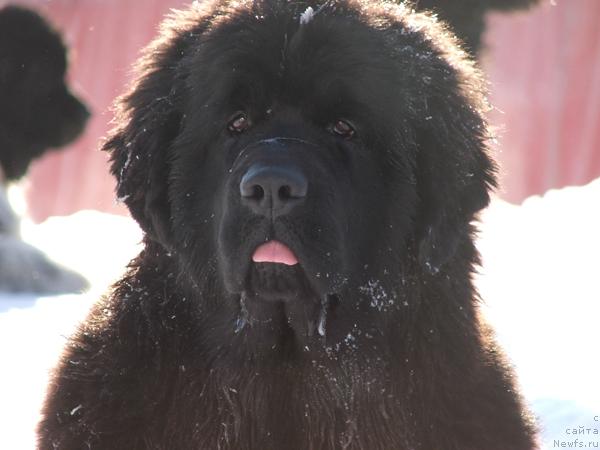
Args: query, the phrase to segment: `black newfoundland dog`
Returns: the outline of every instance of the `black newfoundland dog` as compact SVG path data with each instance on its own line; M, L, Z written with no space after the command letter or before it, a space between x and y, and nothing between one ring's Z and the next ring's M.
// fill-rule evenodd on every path
M471 220L488 202L494 167L486 152L488 133L482 113L485 105L479 74L443 27L430 18L382 1L289 2L285 0L221 1L199 3L169 19L139 65L139 76L131 91L118 103L117 126L104 148L112 153L112 171L119 181L118 192L146 233L145 248L107 298L99 303L71 340L49 390L39 432L42 449L319 449L533 450L535 433L515 388L512 372L478 316L471 276L477 261Z
M64 79L67 66L67 51L60 35L43 18L33 11L15 6L8 6L0 10L0 166L7 181L14 181L24 176L31 161L40 156L50 148L59 148L73 141L83 130L89 116L89 112L81 100L72 94L66 84Z

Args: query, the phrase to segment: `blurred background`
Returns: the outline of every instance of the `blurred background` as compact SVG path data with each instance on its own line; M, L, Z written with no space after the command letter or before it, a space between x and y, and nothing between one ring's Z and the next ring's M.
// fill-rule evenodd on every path
M540 422L542 449L574 446L571 429L600 429L600 362L598 358L600 298L600 0L541 0L527 11L488 14L479 58L489 81L492 109L489 118L497 133L496 157L501 166L501 186L490 208L483 214L478 245L485 262L476 280L484 301L481 309L497 331L498 338L514 364L525 396ZM125 89L132 76L131 67L143 48L156 34L158 24L169 10L190 3L176 0L13 0L9 3L31 7L45 16L61 33L70 50L69 85L87 104L93 114L83 135L63 152L49 152L34 163L20 187L23 238L63 263L80 271L90 280L92 289L86 294L47 297L0 294L0 361L6 362L0 372L0 449L34 449L34 428L46 383L46 378L68 336L89 307L124 270L127 261L139 251L140 231L123 206L115 201L113 178L108 173L107 156L99 151L99 143L111 126L111 104ZM586 447L600 448L599 434L586 438ZM0 7L10 2L1 0Z

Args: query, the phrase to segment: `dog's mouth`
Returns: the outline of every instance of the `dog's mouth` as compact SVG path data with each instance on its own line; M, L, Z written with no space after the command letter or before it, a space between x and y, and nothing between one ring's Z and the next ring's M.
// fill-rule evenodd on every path
M307 271L303 264L303 260L286 244L277 240L270 240L257 246L252 254L245 283L245 288L240 297L241 314L236 326L239 331L246 326L259 327L261 322L272 324L277 321L283 322L283 326L293 331L297 341L304 347L317 340L323 340L327 335L328 324L338 300L337 294L323 289L314 282L315 274Z
M257 246L252 255L246 281L246 291L252 299L266 301L286 301L307 299L315 296L314 290L311 286L307 276L295 253L285 244L277 240L270 240Z
M292 250L284 244L276 240L271 240L257 247L252 256L252 261L256 263L265 263L282 264L288 266L293 266L298 264L298 259Z

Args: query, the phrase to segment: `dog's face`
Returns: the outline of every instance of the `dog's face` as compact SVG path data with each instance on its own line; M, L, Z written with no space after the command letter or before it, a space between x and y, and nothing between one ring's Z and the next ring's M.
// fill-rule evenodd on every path
M81 101L70 92L65 83L66 59L66 50L58 34L54 31L35 13L18 7L6 7L0 11L0 98L0 163L8 180L17 179L24 175L31 161L50 147L61 147L71 142L81 133L89 116L89 112Z
M119 179L119 192L150 236L179 257L188 276L200 287L217 280L227 293L239 299L256 314L275 311L295 329L296 318L315 324L324 304L374 283L392 291L404 266L419 260L423 270L433 275L450 260L462 240L469 239L468 224L475 212L487 203L492 166L485 153L485 125L480 114L481 101L479 87L460 85L472 66L442 46L448 37L424 16L406 20L400 7L384 6L368 10L351 3L328 3L322 8L276 1L224 7L221 13L207 18L201 10L191 11L174 20L179 24L148 53L147 66L131 93L122 101L121 124L105 147L113 152L113 172Z
M396 248L408 231L416 202L413 152L395 132L404 127L406 100L398 88L401 80L394 79L394 61L371 53L371 49L385 44L357 21L351 28L345 21L321 21L318 16L309 24L287 28L280 16L256 22L257 28L237 28L235 22L212 33L211 43L199 49L190 62L191 96L184 107L185 122L178 138L187 140L173 147L169 193L173 210L173 233L183 239L176 245L179 252L188 254L192 267L202 265L208 249L194 248L200 235L210 236L221 277L230 293L244 293L261 300L291 301L309 296L317 299L338 292L342 286L380 258L382 249L372 243L388 235ZM188 144L205 140L208 131L211 135L203 149ZM399 211L388 207L395 203L403 205ZM393 223L396 240L387 231ZM209 86L220 86L216 93ZM203 87L194 90L196 81Z

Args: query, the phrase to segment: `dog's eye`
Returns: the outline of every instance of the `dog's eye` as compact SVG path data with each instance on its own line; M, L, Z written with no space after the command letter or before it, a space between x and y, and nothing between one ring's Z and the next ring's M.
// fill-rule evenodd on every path
M348 139L353 137L355 133L354 127L348 122L340 119L332 123L330 127L330 131L335 134L343 138Z
M247 130L252 125L251 121L245 113L241 112L238 112L232 116L228 123L228 127L229 131L236 133L241 133Z

